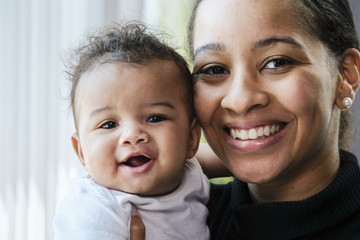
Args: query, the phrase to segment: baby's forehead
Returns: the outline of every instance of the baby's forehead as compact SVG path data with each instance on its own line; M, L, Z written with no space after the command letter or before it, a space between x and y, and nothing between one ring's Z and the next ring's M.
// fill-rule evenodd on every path
M192 98L191 89L189 89L189 83L192 79L186 79L180 68L174 61L153 59L155 60L144 63L114 62L108 62L96 63L89 67L87 71L82 74L79 80L75 96L74 108L78 108L79 99L81 99L83 94L88 94L88 89L92 89L97 86L99 87L99 91L103 89L103 85L113 85L106 94L121 94L122 91L133 85L139 89L139 92L134 92L135 97L141 97L141 90L146 87L146 93L154 92L154 94L168 95L170 93L172 98L176 98L181 97L189 106L189 99Z

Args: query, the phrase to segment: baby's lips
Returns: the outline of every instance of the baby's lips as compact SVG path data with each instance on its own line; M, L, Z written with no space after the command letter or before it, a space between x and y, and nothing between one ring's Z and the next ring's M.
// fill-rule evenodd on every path
M151 161L151 158L147 157L143 155L137 155L139 156L134 156L127 159L126 161L121 164L123 164L130 167L139 167L145 164L150 161Z

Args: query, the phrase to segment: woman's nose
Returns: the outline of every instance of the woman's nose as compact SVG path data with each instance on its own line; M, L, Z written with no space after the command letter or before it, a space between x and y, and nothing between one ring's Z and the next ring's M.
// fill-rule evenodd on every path
M222 108L226 109L232 112L239 114L244 114L254 109L259 108L266 106L269 102L269 97L263 89L261 81L258 81L255 76L248 74L244 74L236 73L230 78L226 88L221 102Z
M126 146L127 145L134 145L142 143L146 143L149 142L150 138L146 131L136 124L128 124L130 125L123 126L123 131L119 140L120 145Z

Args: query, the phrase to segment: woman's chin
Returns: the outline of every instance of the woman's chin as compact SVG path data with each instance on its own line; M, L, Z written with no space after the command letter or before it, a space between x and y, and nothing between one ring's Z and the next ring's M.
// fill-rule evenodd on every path
M276 180L283 172L287 171L287 161L283 158L277 154L276 156L258 156L251 158L239 158L242 160L237 160L229 163L228 165L230 170L236 177L242 181L247 183L258 184L263 184L270 183Z

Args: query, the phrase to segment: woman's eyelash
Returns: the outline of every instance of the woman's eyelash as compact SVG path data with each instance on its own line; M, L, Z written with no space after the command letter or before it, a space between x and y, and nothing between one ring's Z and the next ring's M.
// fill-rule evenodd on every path
M208 75L213 76L217 75L224 74L228 73L227 69L221 66L217 65L212 65L203 68L199 70L194 73L194 76L203 75Z
M266 61L262 68L263 69L278 69L287 66L295 64L295 61L291 59L283 57L276 57L278 58L273 58Z
M284 67L296 64L296 61L292 59L287 57L283 57L279 56L280 57L273 57L265 61L265 62L262 66L261 70L268 69L274 69L274 70L283 68ZM196 78L203 76L207 77L211 77L214 76L214 77L225 74L228 74L229 72L226 68L220 65L210 65L202 68L194 72L193 76Z

